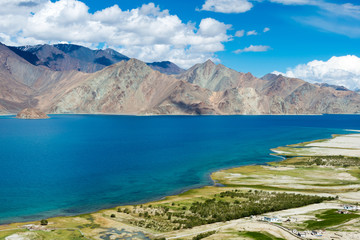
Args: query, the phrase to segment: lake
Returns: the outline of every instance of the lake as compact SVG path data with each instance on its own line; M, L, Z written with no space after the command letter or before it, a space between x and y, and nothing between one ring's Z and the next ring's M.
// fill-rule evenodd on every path
M219 169L252 164L262 164L280 159L270 155L270 149L280 146L329 137L333 134L346 133L346 129L360 129L360 115L284 116L157 116L151 117L96 115L51 115L51 119L43 120L22 120L7 116L0 117L0 224L18 221L36 220L53 216L72 215L80 214L129 203L140 203L178 193L187 189L212 184L209 174Z

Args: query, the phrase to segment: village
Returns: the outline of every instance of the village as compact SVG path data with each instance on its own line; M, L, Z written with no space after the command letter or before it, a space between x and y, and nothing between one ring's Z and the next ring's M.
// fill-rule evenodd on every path
M265 215L267 216L251 216L251 219L261 222L266 222L275 225L284 230L294 235L295 236L305 239L311 239L314 237L319 238L323 237L323 235L327 233L326 232L325 230L311 230L299 231L296 229L292 229L282 226L283 223L295 223L299 220L295 217L289 216L285 217L271 216ZM357 212L355 211L360 211L360 207L356 205L339 205L339 209L336 212L339 214L349 214ZM334 233L333 239L334 238L338 238L342 236L339 234Z

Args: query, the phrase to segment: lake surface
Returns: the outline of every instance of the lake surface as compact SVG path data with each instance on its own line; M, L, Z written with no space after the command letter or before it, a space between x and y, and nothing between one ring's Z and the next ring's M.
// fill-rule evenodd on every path
M348 132L344 129L360 129L360 115L286 116L166 116L146 117L124 116L82 115L53 115L49 120L21 120L10 117L0 117L0 223L34 220L54 216L84 213L128 203L137 203L156 199L188 189L212 184L208 173L224 168L252 164L260 164L280 159L269 155L270 148L328 137L332 134Z

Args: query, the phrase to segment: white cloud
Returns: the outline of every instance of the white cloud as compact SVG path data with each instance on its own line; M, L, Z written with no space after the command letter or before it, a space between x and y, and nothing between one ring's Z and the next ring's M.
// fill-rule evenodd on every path
M26 22L27 19L31 16L31 12L38 11L41 7L47 0L35 0L31 1L19 0L0 0L0 32L5 32L9 35L15 35L17 32L22 30L22 23Z
M250 46L243 49L239 49L233 52L237 54L239 53L248 52L265 52L271 49L270 46L258 45L250 45Z
M142 6L131 10L123 10L117 5L90 14L87 5L78 0L61 0L54 2L47 0L0 0L0 41L9 45L16 45L65 42L77 43L94 48L103 42L107 46L119 50L126 55L150 62L155 61L169 60L186 68L210 58L216 60L215 53L224 50L223 43L231 40L231 36L227 34L231 26L210 18L202 19L199 25L192 23L185 23L176 15L171 15L168 10L163 10L151 3Z
M247 36L258 35L258 34L256 30L251 30L253 31L248 31L246 34Z
M319 8L325 12L323 13L330 13L334 16L344 16L351 17L356 19L360 19L360 5L355 5L351 3L344 3L340 4L336 3L332 3L324 0L269 0L270 2L282 4L287 5L304 5L315 6Z
M240 30L236 32L235 35L237 37L243 37L245 33L245 31L244 30Z
M360 5L355 5L351 3L333 3L329 1L323 0L269 0L270 2L282 4L287 5L305 5L317 7L320 11L316 12L316 14L305 17L294 17L294 19L301 23L312 26L319 29L334 33L356 38L360 37Z
M224 13L241 13L249 11L253 6L254 5L247 0L206 0L206 1L203 5L201 10L217 12Z
M286 5L307 5L315 3L317 1L322 1L320 0L270 0L270 2L278 3Z
M266 27L263 29L264 34L265 33L267 32L270 31L270 28Z
M275 73L285 75L285 76L298 78L314 83L328 83L328 84L344 86L352 90L360 88L360 58L356 56L352 55L338 57L334 56L327 61L321 61L315 60L308 63L299 65L294 68L289 68L286 73L274 72Z
M336 19L324 19L320 17L303 17L301 18L295 18L298 22L309 25L322 30L325 31L334 33L347 36L353 38L359 38L360 36L360 22L358 21L351 21L351 25L348 20L344 21L343 21Z

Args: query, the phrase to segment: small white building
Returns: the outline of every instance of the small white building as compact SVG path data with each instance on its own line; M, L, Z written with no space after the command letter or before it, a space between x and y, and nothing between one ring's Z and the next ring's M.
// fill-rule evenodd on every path
M346 210L350 211L354 211L358 210L358 207L353 205L345 205L342 207Z
M298 232L298 236L303 237L305 238L306 236L306 232Z
M263 220L267 222L276 223L283 222L277 217L264 217Z
M319 230L320 231L315 231L314 229L311 233L311 235L318 237L321 237L323 234L323 232Z

